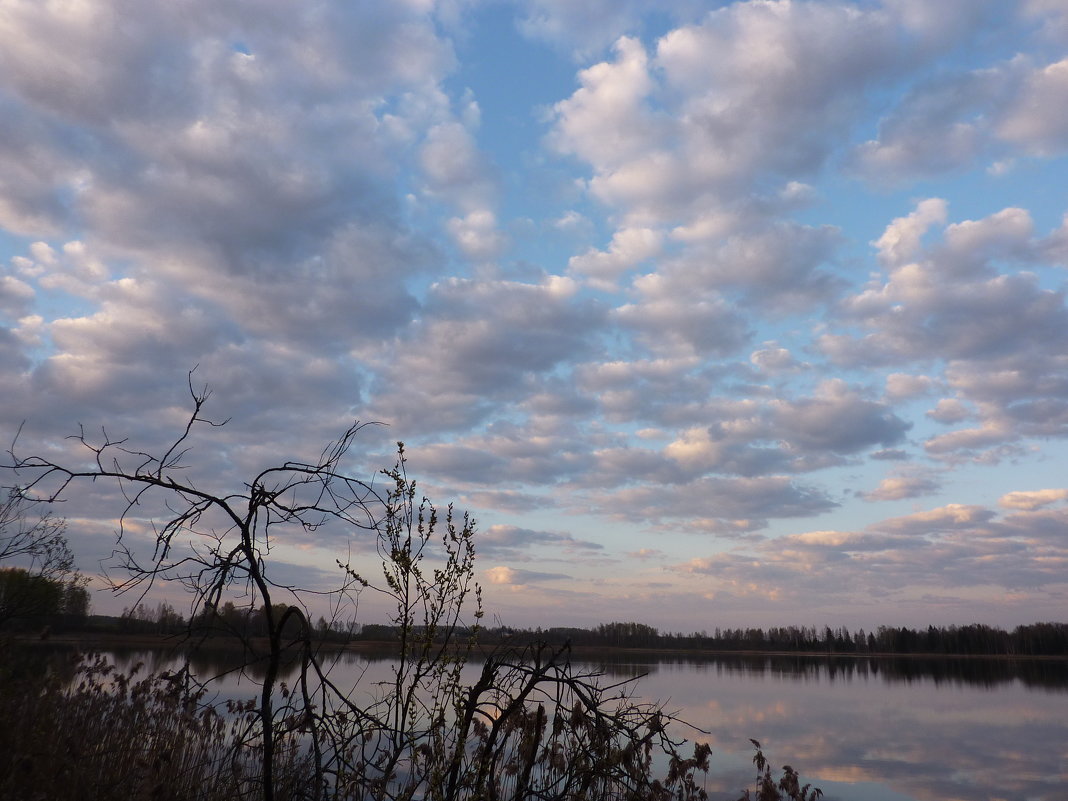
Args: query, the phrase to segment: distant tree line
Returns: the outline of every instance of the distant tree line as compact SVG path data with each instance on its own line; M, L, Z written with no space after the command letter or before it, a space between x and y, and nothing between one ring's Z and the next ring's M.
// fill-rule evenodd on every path
M649 625L633 622L611 622L590 629L567 627L524 629L504 627L482 629L479 641L489 644L510 640L523 641L542 639L551 642L568 641L574 646L741 652L773 652L827 654L922 654L947 655L1068 656L1068 623L1043 622L1018 626L1010 631L983 624L916 629L881 626L870 632L860 629L853 631L843 628L794 626L763 628L717 628L711 633L704 631L689 634L662 632ZM388 626L363 626L356 639L389 640L393 635Z
M577 627L521 628L504 626L480 628L476 638L484 645L541 641L583 647L626 648L699 651L822 654L896 654L1027 656L1068 656L1068 623L1044 622L1018 626L1009 631L985 624L955 625L922 629L880 626L870 633L862 628L852 632L845 628L793 626L762 628L722 628L685 634L659 631L656 627L636 622L611 622L590 629ZM68 625L136 634L180 634L191 632L199 636L235 636L249 638L266 636L268 614L264 607L251 610L227 602L217 608L205 609L190 622L165 601L151 607L144 604L125 610L120 618L67 616ZM318 618L313 632L317 641L338 643L359 642L389 643L398 641L400 634L396 626L383 624L358 624L355 620L343 621ZM87 601L75 600L73 612L76 616Z
M1010 631L984 624L956 625L920 629L880 626L870 633L861 628L853 632L845 628L793 626L764 628L717 628L711 633L704 631L689 634L662 632L646 624L613 622L592 629L564 628L537 629L533 634L551 639L569 639L573 645L663 649L857 654L909 654L1057 656L1068 656L1068 623L1044 622L1018 626ZM504 629L504 636L524 636L531 633L516 629ZM501 636L502 629L485 631L481 638Z
M561 627L526 629L510 627L482 628L478 634L479 641L487 645L516 641L570 642L573 646L724 651L741 651L854 654L891 654L1068 656L1068 623L1044 622L1018 626L1010 631L982 624L940 627L930 626L922 630L881 626L873 631L795 626L763 628L717 628L711 633L703 631L689 634L662 632L649 625L636 622L610 622L593 628ZM325 639L346 639L387 642L395 640L398 634L393 626L374 624L327 627L321 619L319 630Z
M89 594L85 587L73 581L62 581L37 574L22 568L0 567L0 630L39 630L44 626L74 628L82 626L89 610Z
M169 602L162 601L150 606L142 601L133 607L124 608L120 617L95 616L86 622L87 627L99 630L108 629L118 633L175 635L191 633L199 637L234 636L243 639L268 636L268 612L264 605L252 609L227 601L218 607L207 606L190 620L184 616ZM320 641L332 641L339 642L351 640L355 623L328 622L320 616L315 627L315 633ZM294 620L283 632L283 636L299 636L300 626ZM286 607L277 603L271 612L279 617Z
M67 522L48 513L35 516L33 503L28 502L19 487L7 489L0 502L0 626L0 630L48 631L52 627L81 625L89 612L90 601L86 579L79 574L65 536Z

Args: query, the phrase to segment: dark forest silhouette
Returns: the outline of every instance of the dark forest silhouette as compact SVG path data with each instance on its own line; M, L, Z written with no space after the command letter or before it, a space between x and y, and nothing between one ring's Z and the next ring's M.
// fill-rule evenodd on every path
M1068 656L1068 623L1042 622L1017 626L1010 630L984 624L929 626L925 629L879 626L874 630L795 626L760 628L717 628L710 632L680 633L662 632L647 624L632 622L611 622L591 628L571 627L526 628L503 626L479 628L478 640L486 645L539 640L578 647L725 652L759 652L766 653L898 655L1044 657ZM169 604L163 601L153 607L141 604L117 617L92 616L83 620L84 632L134 634L179 634L187 631L190 623ZM211 615L202 614L191 622L193 630L209 636L240 632L250 637L266 636L266 613L263 608L250 610L228 603ZM338 643L388 643L400 640L398 627L385 624L362 624L320 618L315 628L318 641Z

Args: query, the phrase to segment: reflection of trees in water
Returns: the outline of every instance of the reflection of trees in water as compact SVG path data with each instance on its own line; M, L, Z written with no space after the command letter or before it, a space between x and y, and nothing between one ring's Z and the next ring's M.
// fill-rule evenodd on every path
M189 664L196 676L213 676L226 675L243 667L249 675L260 679L262 669L253 655L234 648L206 648L202 647L188 652ZM592 658L585 656L573 660L574 664L586 668L591 668L612 678L627 679L655 673L664 660L635 661L633 655L622 656L605 653ZM334 663L351 668L356 667L360 663L377 664L397 662L396 650L388 646L376 647L362 647L358 650L323 651L320 656L327 665ZM295 675L299 667L299 661L295 657L283 666L280 678L289 679ZM476 652L470 659L472 665L479 668L482 663Z
M0 666L0 681L13 683L36 677L51 675L57 675L61 682L69 682L73 680L78 662L78 650L72 647L51 644L45 645L36 642L23 644L3 643L0 647L6 649L2 666Z
M585 660L580 661L576 660L575 664L591 670L615 680L632 680L657 673L659 668L658 663L645 663L601 661Z
M635 661L633 654L604 653L595 655L584 654L574 662L595 669L613 679L627 679L652 674L671 667L695 669L720 674L783 679L841 682L882 680L886 684L919 682L963 686L994 688L1019 681L1024 687L1068 692L1068 662L1061 660L1018 660L995 658L845 657L818 657L799 655L711 655L702 657L672 656ZM140 662L144 672L156 673L187 661L194 676L203 679L241 675L261 681L266 669L266 660L242 649L206 643L197 647L147 648L108 648L105 652L120 669L125 670ZM71 646L38 644L26 649L22 664L27 671L71 670L77 650ZM396 660L396 654L390 647L352 651L324 651L324 660L357 671L361 663L373 665ZM299 660L295 656L282 666L281 680L292 680L299 670Z
M889 659L882 662L885 666L884 678L888 681L898 681L933 680L935 684L947 684L992 687L1017 681L1026 686L1052 690L1068 691L1068 673L1065 669L1068 663L1061 660L957 659Z
M676 657L657 660L659 664L684 665L727 675L739 675L799 680L844 681L880 679L887 684L929 681L937 685L944 684L992 688L1017 681L1028 687L1068 692L1068 663L1064 660L1019 660L996 658L844 657L819 657L795 655L716 655L699 658ZM640 667L653 668L658 663L651 663Z

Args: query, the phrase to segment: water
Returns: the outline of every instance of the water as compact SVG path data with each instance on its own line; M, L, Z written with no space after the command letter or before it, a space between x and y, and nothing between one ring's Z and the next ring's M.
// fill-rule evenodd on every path
M1064 801L1068 796L1068 680L1064 663L1035 665L1013 677L1010 664L994 662L934 663L928 664L899 660L889 663L755 660L747 663L722 662L659 665L644 684L644 692L670 698L688 720L711 732L710 742L717 751L737 753L740 738L758 738L776 765L790 763L810 781L824 789L826 797L867 801L943 801L962 800Z
M697 736L713 745L713 768L707 784L711 798L734 801L755 776L750 738L760 740L774 767L790 764L834 801L1065 801L1068 797L1068 664L1062 661L1013 663L995 660L896 660L730 657L701 660L657 659L616 659L593 660L611 682L645 672L635 687L638 697L663 700L668 709L708 733ZM353 687L353 694L381 692L377 684L390 676L389 660L348 653L339 657L332 676L341 686ZM232 672L233 664L224 653L194 658L192 668L199 676L222 675L216 686L220 698L247 698L255 692L255 676ZM114 652L120 666L143 660L150 669L175 668L177 659L163 652ZM469 667L473 681L479 667Z

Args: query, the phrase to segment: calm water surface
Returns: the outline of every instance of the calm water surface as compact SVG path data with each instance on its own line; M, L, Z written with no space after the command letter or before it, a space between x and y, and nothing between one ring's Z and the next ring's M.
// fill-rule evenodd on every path
M989 660L953 661L726 657L702 660L613 660L595 663L613 680L644 673L635 688L638 697L663 700L668 708L705 731L715 753L708 785L711 798L733 801L754 776L749 738L760 739L773 765L792 764L831 801L1060 801L1068 800L1068 662L1012 663ZM390 662L349 653L339 657L333 676L357 693L377 691L376 683L389 677ZM177 659L162 652L116 652L112 655L122 666L140 660L153 669L175 667ZM253 679L229 672L217 685L221 697L246 697L254 693ZM203 677L228 672L224 659L193 658L193 670ZM479 667L471 666L472 681Z

